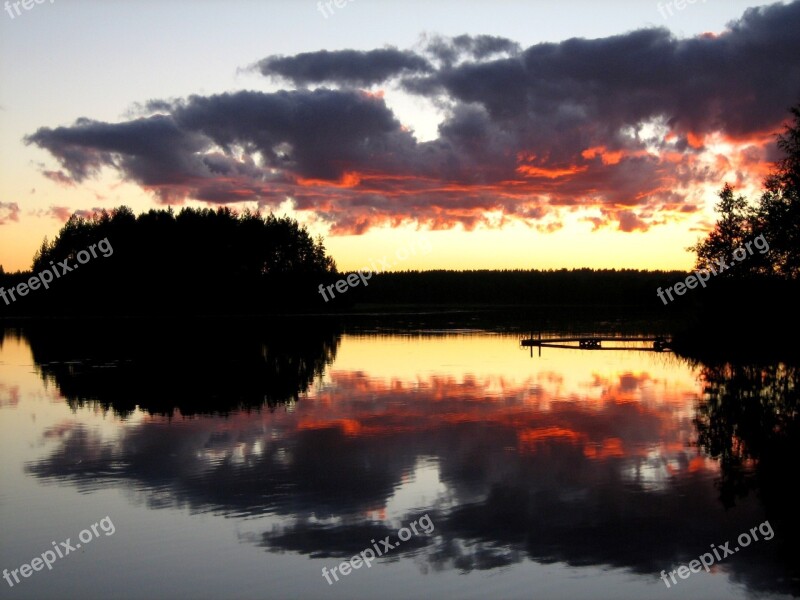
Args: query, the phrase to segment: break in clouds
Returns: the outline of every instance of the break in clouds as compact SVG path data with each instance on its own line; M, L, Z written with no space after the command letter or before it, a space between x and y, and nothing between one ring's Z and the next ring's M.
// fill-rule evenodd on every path
M775 137L800 95L800 1L749 9L721 33L681 39L662 28L643 29L601 39L572 39L522 48L516 41L491 36L425 37L414 49L337 50L264 57L251 68L286 89L272 93L249 91L148 102L145 115L115 124L82 117L67 127L42 127L24 140L49 151L61 166L57 179L67 184L82 183L107 167L171 204L190 198L217 204L253 201L270 210L290 198L296 210L311 211L331 225L332 233L361 233L374 226L410 224L437 229L520 220L537 227L556 228L564 211L574 210L597 227L612 226L624 231L642 230L693 213L723 181L757 183L765 173L765 161L775 160ZM398 118L384 99L396 93L420 97L443 116L436 139L422 141Z

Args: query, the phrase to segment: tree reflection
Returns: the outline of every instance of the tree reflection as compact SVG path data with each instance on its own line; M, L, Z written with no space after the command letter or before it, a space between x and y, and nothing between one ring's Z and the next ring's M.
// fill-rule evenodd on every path
M720 460L721 474L719 485L721 502L729 508L735 505L737 500L752 492L756 493L763 503L768 517L788 549L800 531L796 494L790 481L794 476L800 451L798 396L800 388L800 368L785 363L761 364L718 363L701 366L701 377L705 383L704 396L698 408L695 422L698 433L698 442L711 456ZM797 562L786 555L788 565L798 574Z
M296 400L335 358L340 336L333 326L320 323L282 327L270 322L174 321L146 325L133 321L103 321L93 325L68 321L29 324L21 331L29 341L37 368L45 381L55 384L73 409L92 401L123 416L129 415L137 406L151 413L171 414L177 409L183 414L206 413L227 413L238 408L269 407Z

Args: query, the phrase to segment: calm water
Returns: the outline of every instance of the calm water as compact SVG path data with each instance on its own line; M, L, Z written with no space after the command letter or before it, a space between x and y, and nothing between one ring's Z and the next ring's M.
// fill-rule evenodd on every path
M334 330L282 337L268 332L212 333L201 328L155 335L134 326L123 332L5 331L0 350L0 568L14 570L63 541L84 544L12 586L0 579L0 595L10 598L701 598L789 597L798 588L791 547L796 499L780 486L785 471L770 419L782 414L786 397L769 397L764 415L738 414L730 394L757 392L782 394L796 381L796 373L784 365L733 368L691 364L668 353L545 349L540 358L519 347L519 337L479 332L421 335L349 334ZM759 540L668 588L659 576L768 521L775 537ZM416 521L418 530L384 555L329 584L321 574L389 537L394 546L400 528Z

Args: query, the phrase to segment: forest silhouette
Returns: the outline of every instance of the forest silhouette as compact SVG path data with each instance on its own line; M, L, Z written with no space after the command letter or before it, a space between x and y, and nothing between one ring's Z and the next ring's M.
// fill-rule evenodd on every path
M326 254L321 240L315 240L293 219L249 212L238 214L227 207L216 210L185 208L175 215L172 209L151 210L137 216L126 206L88 216L72 215L52 242L45 240L33 258L31 272L0 275L0 285L11 287L65 261L74 269L57 277L47 290L40 289L16 301L11 307L11 314L70 315L162 315L251 314L311 304L313 292L306 295L304 285L312 285L324 274L335 271L335 262ZM111 255L95 257L81 269L77 268L80 253L104 240L114 250Z

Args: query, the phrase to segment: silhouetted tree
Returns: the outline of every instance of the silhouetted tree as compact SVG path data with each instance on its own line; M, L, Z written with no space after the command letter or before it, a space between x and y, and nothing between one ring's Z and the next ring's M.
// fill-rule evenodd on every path
M786 126L785 132L778 137L778 146L785 156L777 163L776 168L765 180L765 191L762 195L756 213L755 228L769 240L770 246L769 258L774 273L785 278L794 279L800 278L800 104L790 110L794 116L794 124Z
M732 187L726 183L718 195L720 199L715 208L720 216L714 229L709 233L708 237L690 248L697 253L696 268L701 269L714 264L717 259L729 259L735 250L753 237L752 225L754 214L753 208L749 206L747 199L743 195L735 196ZM719 273L723 276L729 276L735 273L739 275L750 266L751 271L754 267L754 262L745 262L743 266L737 265L737 271L729 270Z
M244 211L241 215L226 207L215 210L186 208L175 214L172 209L150 210L137 216L126 206L105 210L88 217L72 215L51 243L45 239L33 259L33 273L39 273L63 262L76 268L52 284L47 294L32 295L14 309L33 312L68 313L81 312L123 314L162 312L180 306L181 312L210 313L258 313L271 306L300 306L313 303L317 297L311 286L337 269L333 259L327 255L321 239L315 241L305 228L290 218ZM87 263L85 250L104 240L110 250ZM81 251L86 267L77 268Z
M688 249L697 253L696 267L701 268L719 258L729 258L734 250L750 239L763 235L770 247L769 254L756 253L747 260L737 264L736 269L725 271L722 276L740 276L748 274L774 275L787 279L800 279L800 104L790 109L794 117L793 124L786 125L784 133L778 136L777 145L784 157L776 163L774 171L764 179L764 191L757 205L751 206L743 195L735 196L731 185L725 184L719 195L720 199L716 209L720 216L713 231L707 237Z

